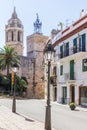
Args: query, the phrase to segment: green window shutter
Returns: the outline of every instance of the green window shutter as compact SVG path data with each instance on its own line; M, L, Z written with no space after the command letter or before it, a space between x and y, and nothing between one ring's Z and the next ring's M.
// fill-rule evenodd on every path
M79 51L83 50L81 48L81 38L79 38Z
M63 45L61 45L60 48L60 58L64 57L63 56Z
M71 60L70 63L70 80L74 80L74 60Z
M85 50L86 38L86 34L83 34L82 37L82 51L86 51Z
M82 70L83 72L87 71L87 66L84 65L84 63L86 59L83 59L82 62Z
M60 75L63 75L63 65L61 65L60 68Z
M77 53L77 38L76 38L74 39L73 40L73 53Z
M66 45L66 56L70 55L69 54L69 42L67 42Z
M82 60L82 70L84 73L84 60Z

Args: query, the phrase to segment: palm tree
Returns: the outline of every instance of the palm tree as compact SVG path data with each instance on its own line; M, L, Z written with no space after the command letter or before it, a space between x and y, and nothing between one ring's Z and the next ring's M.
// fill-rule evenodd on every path
M7 67L7 75L9 75L9 70L12 65L16 63L18 66L20 64L20 60L17 54L14 49L14 48L8 46L4 46L4 50L3 48L0 48L0 68L1 70L5 70Z
M26 91L27 87L27 84L25 80L21 79L20 82L20 93L22 97L23 91Z
M59 22L58 26L60 26L62 32L64 24L61 22Z
M20 79L20 77L16 75L16 93L17 91L20 95L21 97L24 91L25 93L27 90L28 84L26 78L21 77Z

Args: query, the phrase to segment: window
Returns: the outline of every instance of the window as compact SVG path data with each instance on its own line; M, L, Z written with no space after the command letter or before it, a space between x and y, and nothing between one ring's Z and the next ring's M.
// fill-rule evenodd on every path
M79 39L79 51L82 51L81 40L81 36Z
M85 51L85 47L86 39L86 34L83 34L82 37L82 51Z
M70 80L74 80L75 76L74 78L74 60L71 60L70 63Z
M12 42L14 39L14 35L12 30Z
M86 67L85 62L87 59L83 59L82 62L82 70L83 72L87 71L87 65Z
M86 87L81 87L80 90L80 104L86 107L87 105L87 87L85 86ZM83 101L83 99L84 99L84 100Z
M8 32L6 32L6 42L8 42Z
M77 38L76 38L74 39L73 40L73 53L77 53Z
M61 45L60 48L60 58L63 58L63 45Z
M66 56L69 56L69 42L67 42L66 45Z
M60 68L60 75L63 75L63 65L61 65Z
M20 32L18 30L18 41L20 41Z

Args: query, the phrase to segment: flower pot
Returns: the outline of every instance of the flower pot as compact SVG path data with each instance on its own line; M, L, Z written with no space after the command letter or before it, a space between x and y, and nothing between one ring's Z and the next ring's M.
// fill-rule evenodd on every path
M71 110L74 110L76 107L75 103L73 102L72 101L69 105Z
M75 110L75 107L70 107L71 110Z

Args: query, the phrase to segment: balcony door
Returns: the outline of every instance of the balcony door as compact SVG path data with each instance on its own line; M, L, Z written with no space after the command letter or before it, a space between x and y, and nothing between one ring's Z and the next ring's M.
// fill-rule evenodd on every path
M60 58L63 58L63 45L61 45L60 48Z
M73 53L77 53L77 39L76 37L73 41Z
M62 103L67 104L67 87L63 87L62 90Z
M66 45L66 56L69 56L69 42L67 42Z
M82 37L82 51L85 51L86 49L86 44L85 46L86 42L86 34L83 34Z
M70 63L70 80L74 80L74 60L71 60Z

